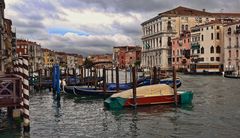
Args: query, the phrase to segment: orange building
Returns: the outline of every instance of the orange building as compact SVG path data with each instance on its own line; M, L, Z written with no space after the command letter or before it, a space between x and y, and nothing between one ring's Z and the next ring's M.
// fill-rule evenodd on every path
M90 55L88 58L94 63L100 63L95 65L97 67L103 67L103 66L107 67L107 68L112 66L112 54L105 54L101 55Z

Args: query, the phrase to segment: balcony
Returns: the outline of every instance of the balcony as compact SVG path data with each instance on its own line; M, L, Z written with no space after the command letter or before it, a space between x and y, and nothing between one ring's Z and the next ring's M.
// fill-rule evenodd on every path
M240 33L240 29L238 29L234 31L234 34L239 35Z
M198 43L192 43L191 45L191 49L199 49L200 48L200 44Z
M200 28L198 27L193 27L191 30L191 32L199 32L200 30Z
M226 49L231 49L231 45L230 45L226 47L228 48Z
M234 48L239 48L239 45L235 45Z

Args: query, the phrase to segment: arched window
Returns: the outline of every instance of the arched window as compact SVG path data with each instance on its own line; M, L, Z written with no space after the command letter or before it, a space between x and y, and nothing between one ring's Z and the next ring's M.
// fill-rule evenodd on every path
M182 33L184 30L184 25L182 25L181 30L182 28Z
M210 53L214 53L214 48L215 47L211 46L210 51Z
M168 31L172 31L172 29L171 22L169 20L167 23L167 29Z
M216 53L221 53L221 49L220 46L217 46L216 49Z
M201 54L204 54L204 48L202 46L201 50Z
M239 44L239 40L237 35L236 40L236 45L238 48Z
M168 46L172 46L171 37L168 37Z
M230 35L231 33L231 27L229 27L227 33L228 34Z
M185 30L188 31L188 25L185 25Z

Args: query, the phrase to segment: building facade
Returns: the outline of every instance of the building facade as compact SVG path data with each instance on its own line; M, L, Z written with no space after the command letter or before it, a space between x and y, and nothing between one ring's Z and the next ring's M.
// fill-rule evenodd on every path
M44 64L44 68L52 68L53 66L56 62L55 52L51 50L44 48L42 48L43 56Z
M24 56L22 55L28 56L29 62L30 71L33 72L39 71L38 70L43 68L44 62L44 58L42 57L44 57L41 46L35 42L30 41L28 40L18 39L17 42L16 52L18 56L19 57Z
M224 51L223 52L224 46L223 27L223 23L220 21L215 21L209 22L209 23L194 27L191 30L192 41L191 46L191 53L192 57L191 64L189 70L191 72L207 72L214 73L212 72L218 73L223 71Z
M135 57L139 56L139 53L138 52L140 48L138 47L140 46L116 46L118 47L113 47L113 63L114 65L118 65L120 69L121 68L123 68L130 67L128 66L133 63L129 63L132 62L133 58L133 53L138 54L134 56ZM131 60L129 59L132 58Z
M191 37L191 33L188 31L186 32L181 34L180 37L175 37L177 38L172 39L172 63L178 71L179 70L187 70L188 67L189 69L190 61L190 48L191 40L190 42Z
M126 55L126 65L127 67L136 65L140 64L141 60L141 47L135 47L137 48L127 51L125 55Z
M224 70L227 71L234 72L235 74L239 74L240 72L240 53L239 55L240 49L240 22L234 22L236 23L229 24L225 26L224 27L224 56L225 54L224 63Z
M157 66L163 69L168 69L172 64L172 46L171 39L179 36L185 31L189 31L191 27L198 25L204 24L217 19L222 19L226 18L230 20L239 19L240 15L239 13L214 13L206 12L205 8L202 11L179 6L181 7L176 8L159 14L155 17L148 20L142 23L142 30L143 34L142 39L143 44L142 47L142 62L141 67L150 67Z

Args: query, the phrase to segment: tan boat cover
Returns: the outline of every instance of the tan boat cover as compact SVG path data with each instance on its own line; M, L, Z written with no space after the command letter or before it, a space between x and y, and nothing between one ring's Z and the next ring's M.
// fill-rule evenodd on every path
M139 97L152 97L157 96L172 95L174 94L174 90L169 86L165 84L158 84L154 85L150 85L146 86L138 87L136 91L136 96ZM128 90L124 91L123 91L119 93L114 94L110 97L115 97L128 98L132 98L133 93L133 89Z

